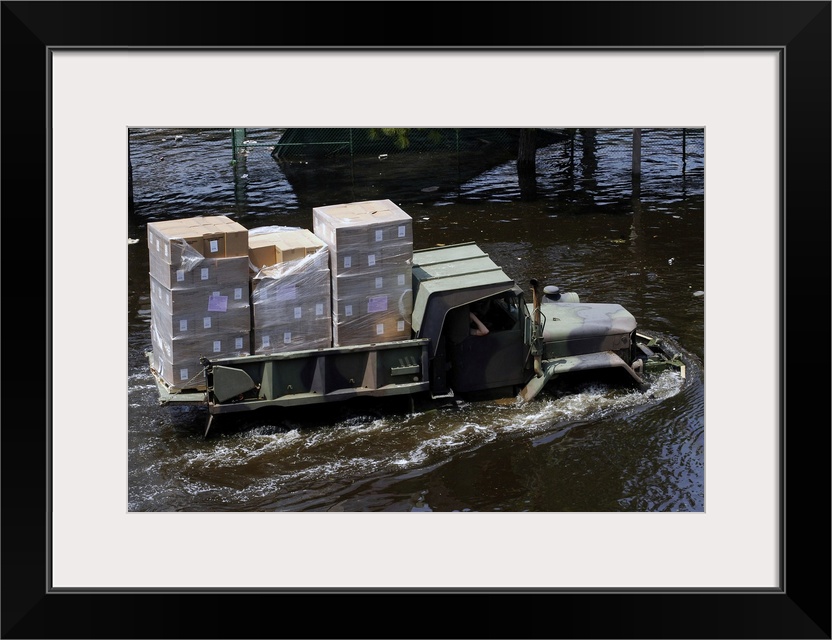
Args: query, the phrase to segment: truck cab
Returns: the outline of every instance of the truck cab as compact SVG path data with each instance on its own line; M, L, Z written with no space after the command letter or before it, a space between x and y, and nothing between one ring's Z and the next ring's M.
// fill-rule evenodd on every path
M625 381L640 387L645 386L637 368L641 363L636 347L636 318L619 304L581 303L576 293L561 294L556 287L546 287L556 295L544 295L536 281L531 281L533 301L527 301L522 290L474 242L459 245L415 251L413 267L414 293L413 329L417 336L429 339L430 383L434 395L451 391L461 394L481 395L486 392L530 400L551 380L564 373L603 369L618 372ZM474 313L488 329L484 336L471 331L469 313Z
M413 329L417 337L429 339L430 380L432 393L436 396L451 392L469 394L486 391L513 393L528 377L530 317L523 291L474 242L458 245L414 251L413 273L414 291ZM471 312L488 328L484 336L472 331Z

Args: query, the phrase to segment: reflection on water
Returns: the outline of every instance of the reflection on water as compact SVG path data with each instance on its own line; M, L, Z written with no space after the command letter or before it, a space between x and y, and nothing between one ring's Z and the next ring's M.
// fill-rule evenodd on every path
M134 511L369 511L704 511L704 287L703 132L688 131L685 156L681 156L679 134L643 129L642 175L634 194L631 167L632 130L597 130L576 135L537 151L536 200L522 200L514 161L507 161L453 187L410 193L401 206L413 217L416 248L474 240L526 290L531 277L579 293L583 301L618 302L634 313L641 326L676 343L692 360L685 383L671 373L656 379L648 395L599 386L578 389L567 395L548 393L526 407L494 402L457 403L431 412L372 405L276 412L229 423L202 441L206 417L200 410L160 407L143 354L150 346L148 261L144 241L129 246L129 510ZM230 215L249 228L268 225L312 227L309 202L316 202L316 192L299 194L269 152L282 129L248 129L245 160L234 164L229 130L159 129L130 132L134 206L129 222L129 236L143 240L147 221L201 215ZM343 177L332 175L333 188L342 189ZM359 182L349 186L360 194Z
M240 218L255 216L292 216L309 207L336 202L387 197L401 203L515 202L521 194L515 163L501 147L488 159L478 158L479 167L494 165L470 179L458 166L465 157L462 152L433 155L421 153L381 158L374 156L339 157L336 161L308 160L306 165L281 165L271 156L285 129L247 129L244 143L235 154L229 129L131 129L130 155L134 188L135 215L141 218L180 216L176 211L188 211L190 216L221 207ZM606 207L631 210L633 189L632 172L632 129L557 130L567 139L538 149L536 156L538 206L564 211L593 211ZM641 176L637 186L642 201L657 205L680 202L704 194L704 131L700 129L642 129ZM399 192L379 191L378 182ZM293 173L290 180L283 168Z

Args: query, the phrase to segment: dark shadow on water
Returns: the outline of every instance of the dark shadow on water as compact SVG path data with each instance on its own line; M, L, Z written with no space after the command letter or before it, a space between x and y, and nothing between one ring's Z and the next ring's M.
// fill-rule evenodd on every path
M411 130L407 148L399 148L394 137L368 138L368 129L288 129L281 139L286 146L277 145L272 155L290 183L302 207L319 206L350 201L388 199L401 203L434 201L446 196L458 194L461 185L484 172L517 159L520 129L457 129ZM539 129L535 144L537 149L565 140L566 136L559 132ZM346 132L351 132L352 138L348 141Z

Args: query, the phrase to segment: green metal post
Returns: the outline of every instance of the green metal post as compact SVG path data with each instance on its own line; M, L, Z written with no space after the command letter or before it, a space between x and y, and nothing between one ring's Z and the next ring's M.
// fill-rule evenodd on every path
M238 157L238 149L242 146L246 136L246 128L232 128L232 163L236 164Z

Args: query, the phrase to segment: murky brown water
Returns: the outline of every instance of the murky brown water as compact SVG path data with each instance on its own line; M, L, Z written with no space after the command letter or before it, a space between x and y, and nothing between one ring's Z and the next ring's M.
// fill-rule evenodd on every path
M629 148L631 130L596 130L594 138L539 149L535 200L523 199L513 162L504 162L448 191L433 188L429 173L420 174L424 187L390 196L414 218L415 248L474 241L527 290L530 278L578 292L584 301L621 303L636 316L642 328L664 336L690 357L686 382L671 373L659 378L648 395L599 386L579 389L568 395L546 395L523 407L497 402L463 403L431 412L409 413L379 405L270 413L223 426L202 440L206 417L200 410L161 407L143 353L150 348L150 304L145 228L148 221L204 215L229 215L247 227L282 225L311 228L312 216L308 203L340 192L354 200L374 197L375 182L361 175L344 186L335 175L319 189L299 193L267 151L282 129L249 130L250 152L243 165L233 166L229 130L140 130L130 132L135 207L129 221L129 236L141 240L129 247L129 511L704 511L704 264L703 131L687 130L685 155L682 159L679 131L643 130L643 169L639 198L632 197Z

